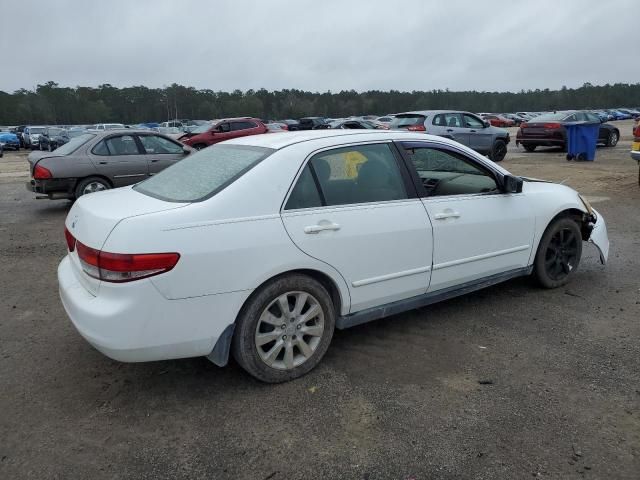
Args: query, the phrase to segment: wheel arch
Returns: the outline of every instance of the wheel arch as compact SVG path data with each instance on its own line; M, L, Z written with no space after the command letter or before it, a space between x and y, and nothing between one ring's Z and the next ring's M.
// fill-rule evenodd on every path
M92 172L92 174L84 176L77 178L75 183L74 186L74 190L78 187L79 183L89 178L97 178L106 181L110 186L112 188L114 187L113 183L107 176L100 174L93 174Z
M334 306L336 318L340 316L345 301L336 282L326 273L316 269L310 268L296 268L276 274L263 281L246 297L232 323L229 324L218 339L212 351L206 357L213 363L221 367L223 367L227 365L232 342L235 331L236 322L249 303L261 289L265 285L277 279L287 275L300 274L305 275L317 281L328 291ZM349 305L348 299L345 305Z
M530 266L533 263L539 247L540 242L544 234L557 219L567 217L572 218L579 224L583 241L588 240L591 233L592 226L590 222L588 213L586 210L582 210L574 206L566 206L559 210L546 221L543 229L540 229L536 235L535 242L531 251L529 262Z

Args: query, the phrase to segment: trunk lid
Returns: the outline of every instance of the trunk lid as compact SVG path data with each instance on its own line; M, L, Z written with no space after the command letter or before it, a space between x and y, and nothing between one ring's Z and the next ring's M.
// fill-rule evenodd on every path
M137 192L130 187L121 188L82 196L73 205L65 221L65 226L76 240L91 248L101 250L109 235L119 222L127 218L180 208L190 204L163 201ZM76 249L70 256L72 267L80 283L93 295L98 295L100 281L86 274L82 269Z

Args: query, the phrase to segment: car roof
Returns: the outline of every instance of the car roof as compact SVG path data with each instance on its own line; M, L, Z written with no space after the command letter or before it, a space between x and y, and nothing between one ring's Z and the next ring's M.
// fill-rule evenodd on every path
M246 136L226 141L225 144L235 144L262 147L276 149L280 149L298 143L340 137L347 142L372 141L407 140L428 140L459 145L456 142L437 136L428 135L423 133L407 132L399 130L388 131L382 130L332 130L322 129L318 130L297 131Z

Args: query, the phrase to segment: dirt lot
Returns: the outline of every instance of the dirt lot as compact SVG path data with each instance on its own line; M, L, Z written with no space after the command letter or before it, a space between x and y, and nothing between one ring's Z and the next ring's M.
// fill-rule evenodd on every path
M336 333L333 344L319 368L300 380L281 385L263 385L251 379L235 364L221 370L203 358L142 364L124 364L109 360L86 343L68 321L57 296L56 266L66 252L62 229L69 202L37 200L23 188L28 174L24 155L6 153L0 165L0 479L135 478L286 479L331 478L360 479L498 479L550 478L639 479L640 465L640 199L636 164L629 158L631 123L619 122L623 137L617 148L599 148L595 163L566 162L561 151L524 152L513 144L503 165L517 174L562 181L588 195L607 220L612 244L609 265L600 266L594 246L586 245L579 271L570 286L552 291L538 289L527 279L520 279L444 303Z

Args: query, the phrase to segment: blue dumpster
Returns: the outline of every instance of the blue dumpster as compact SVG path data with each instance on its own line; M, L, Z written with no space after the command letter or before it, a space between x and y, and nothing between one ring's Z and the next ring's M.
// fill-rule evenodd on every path
M564 124L566 132L567 160L586 160L591 161L595 160L596 147L599 134L600 123L592 122L572 122Z

